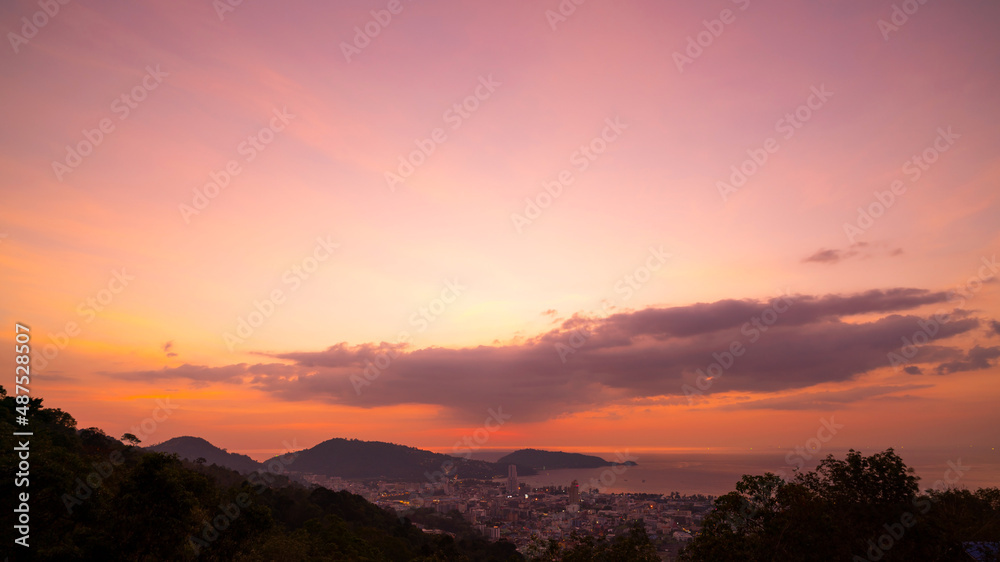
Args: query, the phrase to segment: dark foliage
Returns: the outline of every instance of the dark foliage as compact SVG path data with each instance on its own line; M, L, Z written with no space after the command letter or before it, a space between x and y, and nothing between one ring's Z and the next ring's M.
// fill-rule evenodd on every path
M1000 489L990 488L974 491L951 489L920 493L917 479L892 449L866 457L852 449L843 460L829 456L813 471L799 474L788 482L770 473L763 476L744 476L734 491L717 499L714 510L705 520L701 532L684 551L684 560L702 562L794 560L801 561L942 561L971 562L962 544L972 542L995 543L1000 540Z
M426 534L412 524L352 493L300 486L279 475L242 475L229 469L180 460L176 455L147 451L111 438L95 427L77 431L75 420L66 412L42 407L41 398L30 401L30 487L15 487L13 478L0 479L1 497L14 498L18 492L30 492L30 548L11 552L11 560L107 561L230 560L472 561L483 560L502 562L524 560L508 542L493 543L476 534L465 534L457 540L448 534ZM0 386L0 429L4 450L13 451L15 403ZM13 545L15 536L13 513L9 508L0 515L4 545ZM11 476L17 472L15 455L0 456L0 470Z

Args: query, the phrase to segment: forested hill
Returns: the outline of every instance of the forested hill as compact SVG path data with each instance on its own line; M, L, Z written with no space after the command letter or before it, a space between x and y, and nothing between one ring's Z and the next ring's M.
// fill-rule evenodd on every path
M264 465L245 455L228 452L199 437L182 436L173 438L154 446L147 447L146 449L154 452L175 453L181 458L194 462L204 458L205 464L211 465L213 464L247 474L265 469Z
M296 485L283 477L256 473L246 477L230 470L181 461L177 456L126 445L96 428L77 430L74 417L58 409L43 408L41 399L32 399L26 409L27 427L15 426L15 400L0 386L0 445L9 453L17 446L12 433L30 431L34 435L20 438L28 441L28 486L16 486L17 454L0 455L0 472L8 477L0 478L0 497L12 499L27 492L27 513L21 516L10 509L0 511L0 536L10 560L195 560L206 561L255 560L488 561L519 561L524 559L508 541L491 542L477 534L458 536L425 533L409 522L351 493ZM27 521L26 539L16 528L15 515ZM19 536L28 548L14 544Z

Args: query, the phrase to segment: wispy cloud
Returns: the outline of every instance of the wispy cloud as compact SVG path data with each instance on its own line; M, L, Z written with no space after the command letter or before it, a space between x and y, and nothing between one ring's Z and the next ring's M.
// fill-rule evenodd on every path
M857 242L844 249L825 249L821 248L811 255L801 260L806 263L814 263L835 264L856 257L862 259L881 256L895 257L904 254L902 248L886 249L883 244L872 244L865 242Z

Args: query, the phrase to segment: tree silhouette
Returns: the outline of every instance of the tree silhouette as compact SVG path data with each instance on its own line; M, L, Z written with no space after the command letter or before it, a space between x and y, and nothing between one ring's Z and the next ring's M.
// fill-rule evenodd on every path
M789 482L769 473L762 476L745 475L733 491L717 499L714 511L705 518L701 531L683 552L682 559L693 562L720 561L796 560L801 561L850 560L877 560L884 562L917 560L968 561L961 543L968 541L1000 541L1000 489L979 490L974 494L964 491L950 490L919 495L918 478L891 448L868 457L852 449L843 460L830 455L813 471L798 474Z

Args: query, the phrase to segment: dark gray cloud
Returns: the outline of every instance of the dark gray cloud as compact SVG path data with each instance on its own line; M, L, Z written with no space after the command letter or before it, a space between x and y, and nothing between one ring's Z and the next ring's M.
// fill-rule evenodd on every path
M948 293L906 288L875 290L848 296L830 295L821 297L797 295L778 298L765 302L750 300L725 300L668 308L650 308L633 312L614 314L601 322L576 316L562 324L565 331L593 325L596 331L612 340L621 341L623 337L650 336L658 339L701 335L741 326L766 309L773 307L784 308L789 299L788 310L780 314L781 324L797 326L854 315L908 310L925 305L945 303L949 298Z
M134 380L167 379L244 384L286 400L316 400L367 408L413 403L439 405L464 420L478 418L489 407L500 407L523 421L539 420L616 403L643 401L657 396L686 403L685 388L697 387L699 374L715 375L703 393L803 391L822 383L846 381L889 364L888 353L897 352L928 318L904 312L947 301L947 293L900 288L847 295L793 295L765 301L743 299L616 313L604 318L575 315L552 330L531 338L466 348L431 347L420 349L390 343L336 344L324 350L265 354L272 362L211 367L189 365L153 371L121 373L114 376ZM983 325L968 312L953 313L906 361L910 375L922 372L918 365L930 364L943 374L988 367L1000 348L974 348L967 352L944 341ZM831 404L859 400L876 394L850 391L837 395L815 395L797 404ZM791 408L777 400L746 407Z

